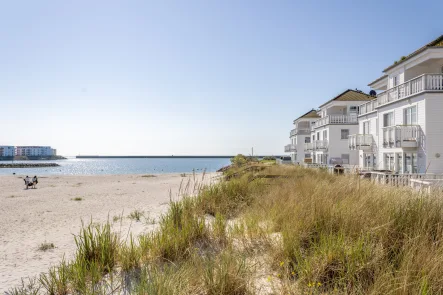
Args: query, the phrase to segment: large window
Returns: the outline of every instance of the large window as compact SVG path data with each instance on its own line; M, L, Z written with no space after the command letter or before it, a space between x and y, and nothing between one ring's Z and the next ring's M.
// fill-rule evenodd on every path
M394 171L395 168L394 165L395 162L394 153L385 153L384 156L384 169Z
M349 133L349 129L341 129L341 139L348 139Z
M311 138L309 137L305 137L305 143L310 143L311 142Z
M405 125L413 125L417 124L417 106L413 106L411 107L405 108L403 112L404 124Z
M417 154L415 153L405 153L404 156L404 161L405 173L417 173Z
M394 113L392 112L388 113L387 113L383 115L383 127L387 127L395 125L394 124Z

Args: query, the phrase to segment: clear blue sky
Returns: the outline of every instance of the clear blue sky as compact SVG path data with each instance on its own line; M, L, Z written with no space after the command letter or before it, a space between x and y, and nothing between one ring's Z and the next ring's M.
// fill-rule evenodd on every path
M234 0L140 1L46 0L34 1L0 1L0 144L23 145L52 145L63 155L92 154L115 155L153 154L224 154L249 153L252 146L257 154L282 154L293 119L349 88L369 91L367 84L381 75L382 69L443 33L443 1L240 1Z

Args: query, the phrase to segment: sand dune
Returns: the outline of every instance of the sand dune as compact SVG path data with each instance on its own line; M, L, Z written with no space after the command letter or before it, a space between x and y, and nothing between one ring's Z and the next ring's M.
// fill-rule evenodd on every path
M170 197L177 198L181 183L192 182L194 178L182 177L178 174L165 174L152 177L144 177L140 175L82 176L49 176L40 178L37 189L24 190L23 179L18 176L0 176L0 293L18 284L22 277L35 276L42 272L47 271L50 266L58 263L65 256L68 260L76 250L73 235L78 233L81 226L81 221L105 222L109 217L116 231L120 231L124 236L130 231L134 234L138 234L152 230L156 227L156 223L144 222L137 222L127 217L134 210L141 210L151 219L158 219L161 214L167 210ZM56 248L46 251L41 251L37 248L43 243L53 243ZM206 174L204 182L214 181L216 174ZM122 221L113 222L114 216L123 216ZM199 182L203 175L197 176ZM73 199L82 198L78 201Z

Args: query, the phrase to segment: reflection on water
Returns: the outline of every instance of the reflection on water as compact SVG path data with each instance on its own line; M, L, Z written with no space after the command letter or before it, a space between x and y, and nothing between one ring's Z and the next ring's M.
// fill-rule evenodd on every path
M153 174L164 173L188 173L193 171L200 172L206 169L207 172L213 172L222 167L230 163L230 159L210 158L194 158L190 159L170 158L159 158L152 159L142 158L140 159L72 159L52 161L14 161L14 163L31 163L35 162L40 163L58 163L61 167L35 168L4 168L0 169L0 175L11 175L14 173L21 175L27 174L32 175L43 175L47 174L60 175L91 175L130 174L140 174L149 173Z

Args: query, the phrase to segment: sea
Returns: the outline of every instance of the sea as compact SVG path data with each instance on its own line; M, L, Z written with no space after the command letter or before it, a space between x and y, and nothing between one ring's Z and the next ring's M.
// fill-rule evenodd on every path
M27 168L0 168L0 175L30 175L28 176L41 175L109 175L132 174L153 174L176 173L191 173L194 171L197 173L205 171L208 172L214 172L219 169L230 164L230 159L226 158L111 158L83 159L69 158L65 160L43 161L14 161L14 163L56 163L60 165L59 167ZM2 161L2 163L12 163L9 161Z

